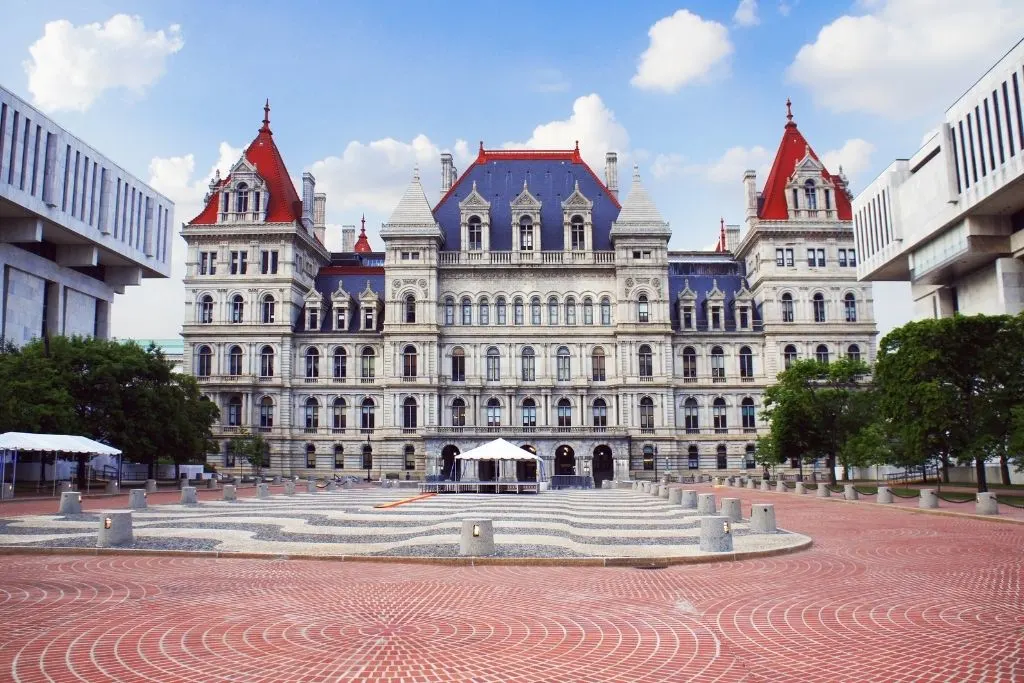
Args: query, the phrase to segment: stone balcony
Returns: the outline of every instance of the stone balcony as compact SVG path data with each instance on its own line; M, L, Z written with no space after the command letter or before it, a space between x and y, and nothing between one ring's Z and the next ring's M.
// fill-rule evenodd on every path
M609 251L441 251L439 255L439 264L442 268L455 266L460 267L474 266L487 267L499 267L519 265L550 265L615 266L615 251Z

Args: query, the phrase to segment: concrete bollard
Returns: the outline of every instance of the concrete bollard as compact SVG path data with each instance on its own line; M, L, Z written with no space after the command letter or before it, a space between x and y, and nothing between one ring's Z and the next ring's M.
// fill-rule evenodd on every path
M274 476L272 479L272 483L276 485L281 483L281 477L279 476Z
M131 489L129 492L129 509L147 509L147 492L143 489Z
M859 500L859 495L852 484L845 484L844 487L844 500Z
M817 486L817 497L826 498L831 496L831 492L829 488L827 483L821 482Z
M493 555L495 550L493 528L493 522L489 519L463 519L460 540L460 556L482 556Z
M770 484L769 480L766 479L762 479L760 483L760 490L763 491L770 491Z
M133 544L132 512L128 510L109 510L101 513L97 541L97 547L107 547Z
M265 483L259 483L256 488L257 490L257 498L266 499L270 497L269 489L269 485Z
M715 494L705 493L699 493L697 501L697 512L703 514L715 514L717 511Z
M229 485L231 484L223 486L222 500L227 501L237 501L237 490L235 485Z
M284 495L291 496L295 494L296 490L294 481L289 480L284 482Z
M699 544L699 549L704 552L731 552L733 548L733 543L731 526L732 522L724 516L707 516L701 518L701 524Z
M263 477L259 476L255 476L254 478L254 482L257 486L262 483L263 483L264 479Z
M14 495L13 484L9 483L4 483L0 489L0 500L14 499Z
M782 479L778 479L776 485L776 492L782 492L784 493L788 491L788 489Z
M145 483L145 490L148 492L157 492L157 481L154 479L147 479Z
M659 493L659 497L664 499L668 499L670 494L670 486L666 484L667 485L661 485Z
M742 520L742 518L740 499L736 498L723 498L721 502L721 514L734 522Z
M181 490L180 499L180 504L198 504L197 495L197 489L192 486L183 486Z
M336 484L333 480L328 482L325 490L330 491L334 491L336 488Z
M345 489L350 489L354 487L354 485L352 481L351 480L347 480L343 482L342 487Z
M217 482L214 478L210 478L206 480L206 488L209 489L216 489L217 487Z
M670 489L668 497L668 503L670 504L677 505L681 504L682 496L682 489L677 487Z
M756 503L752 505L751 517L749 525L751 533L774 533L777 531L776 524L775 513L773 504Z
M938 503L938 499L933 489L922 489L920 492L919 502L918 507L922 509L934 509L939 507Z
M66 481L59 484L58 491L63 492L73 491L74 489L72 482Z
M314 494L318 492L317 486L315 480L309 479L306 483L306 491L310 494Z
M696 509L698 501L696 490L683 490L681 493L680 505L685 509Z
M612 489L613 487L614 482L611 480L605 479L607 480L602 480L600 489Z
M106 482L105 493L110 494L116 494L120 493L120 488L118 482L114 480Z
M998 509L998 505L995 493L989 492L977 493L976 500L976 514L985 515L995 515L999 514Z
M755 482L753 478L747 480L746 484L746 488L750 490L754 490L757 488L757 484Z
M723 485L723 483L722 478L716 476L713 480L713 486L714 486L718 487Z
M803 482L797 482L796 485L795 492L799 495L803 495L807 493L807 489Z
M632 484L632 490L638 490L639 484L639 482L635 481L633 481Z
M60 499L58 513L61 514L82 514L81 495L79 492L63 492Z
M877 489L877 497L876 502L883 504L893 504L893 497L889 487L879 486Z

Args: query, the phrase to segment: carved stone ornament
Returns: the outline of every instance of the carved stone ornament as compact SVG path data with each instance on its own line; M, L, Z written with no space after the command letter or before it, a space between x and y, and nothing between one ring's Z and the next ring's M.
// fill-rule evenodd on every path
M426 293L427 283L426 279L420 278L417 283L420 288Z
M634 282L633 278L627 278L625 282L625 285L627 289L633 287L634 283Z

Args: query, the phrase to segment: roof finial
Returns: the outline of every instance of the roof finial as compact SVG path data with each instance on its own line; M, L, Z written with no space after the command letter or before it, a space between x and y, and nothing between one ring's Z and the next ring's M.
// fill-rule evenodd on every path
M640 177L638 164L634 162L633 169L633 174L632 178L634 182L640 182Z
M363 213L361 219L361 232L365 234L365 213Z
M482 152L484 151L484 142L485 141L481 140L479 142L479 151Z
M575 142L575 152L578 153L579 153L579 143L578 138Z
M795 125L793 122L793 116L791 106L791 101L788 97L786 101L787 115L786 114L787 122L787 126L791 125Z
M269 122L269 110L270 112L269 98L267 98L265 103L264 110L264 117L262 123L263 125L259 132L270 132Z
M418 183L419 181L420 183L420 176L418 163L416 163L415 165L414 163L413 177L413 181Z

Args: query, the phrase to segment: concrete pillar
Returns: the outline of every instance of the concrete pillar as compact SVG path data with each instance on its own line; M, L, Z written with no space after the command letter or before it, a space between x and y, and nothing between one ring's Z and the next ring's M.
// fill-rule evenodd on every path
M817 486L817 497L825 498L830 497L831 493L830 489L828 488L828 484L823 482L819 482Z
M266 499L270 497L269 489L269 485L265 483L258 483L256 489L257 487L257 498Z
M62 492L60 500L58 514L82 514L81 499L81 494L78 492Z
M493 522L489 519L463 519L460 540L460 556L482 556L493 555L495 550L493 528Z
M670 486L666 484L660 485L659 497L665 499L669 499L670 490Z
M0 500L13 499L14 495L13 484L11 483L3 483L0 489Z
M295 494L296 487L294 482L290 480L284 482L284 495L291 496Z
M721 477L715 477L713 480L713 485L717 487L722 486L723 482Z
M855 489L853 484L844 484L844 500L859 500L859 494Z
M922 509L934 509L939 507L938 503L938 499L933 489L922 489L920 492L919 502L918 506Z
M775 513L773 504L755 503L752 507L750 522L749 526L752 533L776 533L776 524Z
M769 491L770 489L770 483L768 479L762 479L760 483L760 490L763 491Z
M995 515L999 514L998 510L998 506L995 493L989 492L977 493L976 500L976 514L985 515Z
M686 509L696 509L698 502L697 492L693 490L683 490L681 493L680 506Z
M786 493L788 490L782 479L778 479L776 485L776 491Z
M128 510L110 510L100 513L99 530L97 540L97 547L107 547L123 545L129 545L133 543L132 512Z
M235 485L225 485L222 490L223 491L222 498L225 501L237 501L237 490Z
M699 549L703 552L731 552L733 548L733 543L731 527L732 522L725 516L706 516L701 518Z
M198 504L197 495L197 489L192 486L183 486L181 489L180 500L180 504Z
M336 484L333 480L327 482L326 489L324 490L330 491L334 491L336 488Z
M799 495L803 495L807 493L806 487L803 482L797 482L796 485L795 492Z
M632 484L632 490L638 490L639 486L639 482L635 481L633 481Z
M877 489L877 503L886 504L893 504L893 497L889 487L883 486L879 486Z
M157 492L157 481L154 479L147 479L145 483L145 490L148 492Z
M105 492L108 494L116 494L120 493L119 483L115 480L111 480L106 483Z
M668 499L669 504L677 505L681 504L682 496L682 489L677 487L670 489Z
M705 514L713 514L717 511L715 494L707 493L698 493L697 509L698 513Z
M748 478L746 484L746 488L752 490L756 489L756 485L754 479L752 478Z
M281 477L276 475L272 477L272 483L276 485L281 483Z
M740 499L736 498L723 498L721 502L721 514L734 522L742 520Z
M307 493L313 494L317 493L318 489L317 488L316 481L312 479L308 479L306 483L306 487Z
M215 479L211 478L210 478L206 480L206 488L209 489L216 489L217 487L217 483Z
M143 489L131 489L129 492L129 509L147 509L147 492Z

